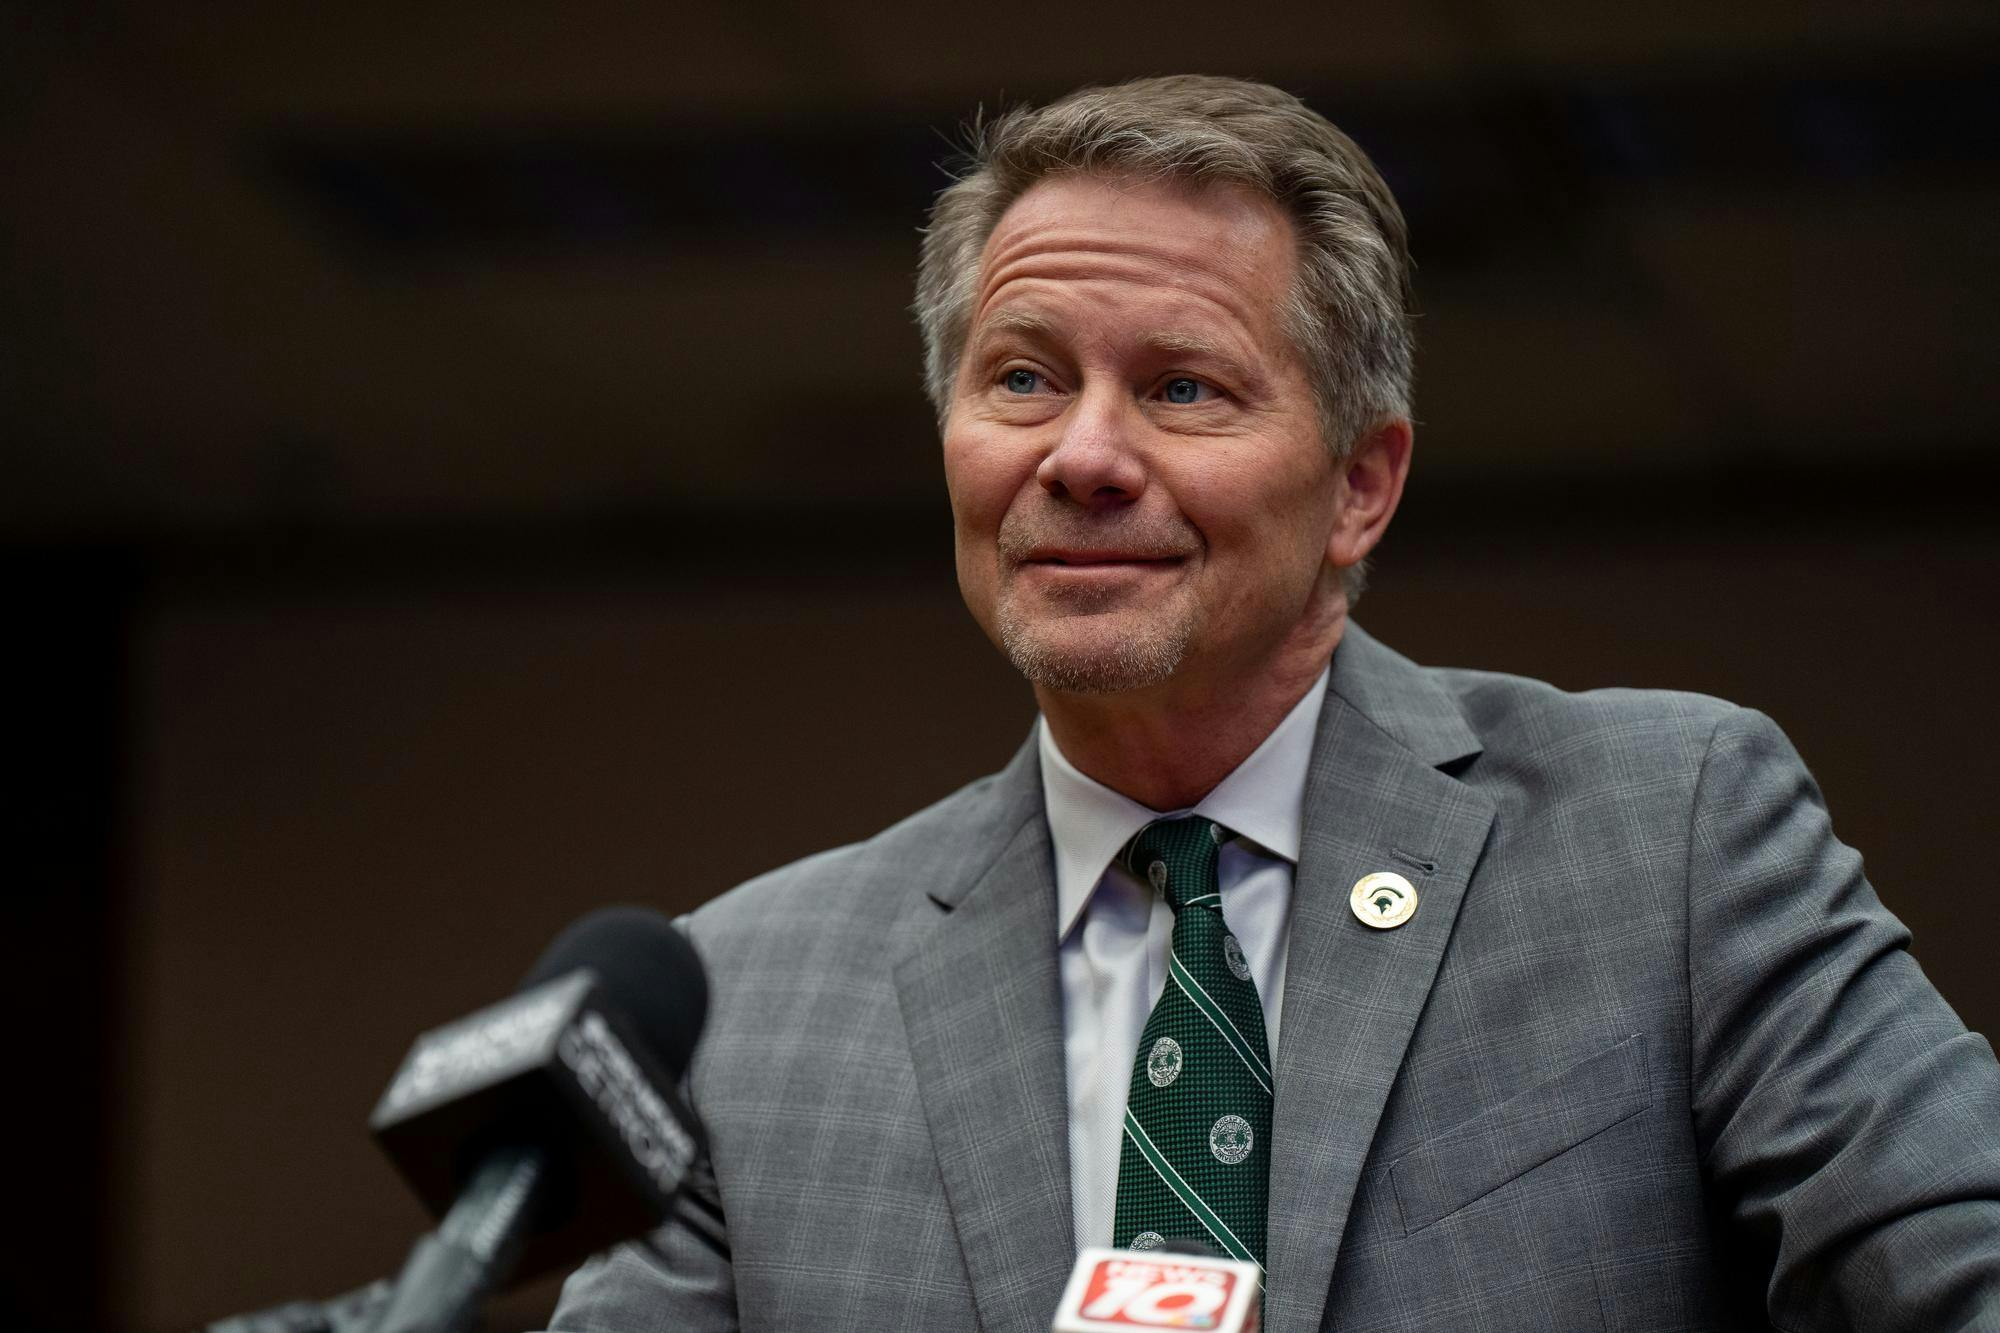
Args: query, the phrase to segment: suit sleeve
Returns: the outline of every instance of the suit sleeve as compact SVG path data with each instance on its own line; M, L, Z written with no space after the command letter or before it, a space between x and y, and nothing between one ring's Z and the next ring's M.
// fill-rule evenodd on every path
M2000 1326L2000 1069L1986 1040L1967 1031L1906 950L1908 931L1876 898L1857 854L1834 838L1821 793L1781 731L1762 715L1737 709L1720 720L1709 741L1693 803L1687 885L1694 1121L1709 1190L1723 1228L1717 1246L1768 1272L1767 1314L1778 1328L1952 1329Z

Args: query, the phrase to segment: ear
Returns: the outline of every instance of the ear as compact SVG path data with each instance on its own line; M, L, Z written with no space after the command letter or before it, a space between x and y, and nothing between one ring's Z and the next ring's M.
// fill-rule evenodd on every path
M1342 571L1361 562L1380 541L1399 503L1409 469L1414 431L1408 418L1396 417L1377 425L1361 437L1343 467L1340 511L1329 539L1328 562Z

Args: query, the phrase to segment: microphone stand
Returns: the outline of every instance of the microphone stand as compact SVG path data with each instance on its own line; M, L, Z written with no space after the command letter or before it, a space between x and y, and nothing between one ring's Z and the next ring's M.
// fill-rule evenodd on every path
M378 1280L322 1302L297 1301L256 1312L229 1317L207 1325L204 1333L372 1333L394 1291L386 1278Z
M435 1231L418 1239L396 1281L380 1280L323 1302L300 1301L211 1323L205 1333L464 1333L476 1327L486 1298L508 1277L531 1230L534 1215L548 1191L547 1157L539 1149L520 1147L489 1154Z
M542 1150L524 1146L489 1153L436 1230L417 1241L394 1287L393 1296L369 1333L466 1333L477 1325L486 1298L508 1277L532 1229L533 1218L548 1193L549 1162Z

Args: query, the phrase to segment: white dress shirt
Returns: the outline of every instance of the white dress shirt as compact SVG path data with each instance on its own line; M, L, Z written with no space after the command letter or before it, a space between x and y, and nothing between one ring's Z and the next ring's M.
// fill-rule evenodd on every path
M1126 1097L1142 1030L1163 989L1174 915L1163 898L1112 861L1119 850L1145 825L1163 816L1082 774L1061 754L1044 719L1038 729L1043 793L1054 850L1075 1233L1079 1247L1111 1243ZM1296 862L1300 848L1304 785L1327 680L1326 672L1255 751L1192 810L1239 835L1221 847L1218 871L1224 918L1243 948L1263 1007L1271 1056L1275 1062Z

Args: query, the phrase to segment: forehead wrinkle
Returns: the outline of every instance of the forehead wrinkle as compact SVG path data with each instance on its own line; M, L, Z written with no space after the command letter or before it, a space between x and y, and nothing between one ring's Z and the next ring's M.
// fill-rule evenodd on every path
M1264 202L1252 216L1206 216L1193 219L1164 240L1144 224L1129 218L1098 219L1080 222L1061 216L1038 218L1033 208L1024 213L1003 215L984 248L983 261L996 267L1009 261L1017 250L1027 247L1069 252L1128 256L1140 260L1167 261L1203 270L1227 284L1242 280L1258 265L1241 263L1244 257L1260 250L1265 258L1297 259L1297 231L1276 206Z
M1013 336L1050 342L1083 335L1098 343L1108 338L1167 354L1207 354L1242 371L1258 362L1267 343L1281 355L1292 350L1284 329L1283 297L1267 303L1268 290L1289 291L1296 278L1296 234L1275 206L1263 206L1264 220L1213 214L1161 231L1157 215L1078 219L1063 215L1069 204L1047 198L1036 202L1031 190L1027 209L1004 216L988 239L977 274L969 331L977 344ZM1097 329L1096 310L1113 308L1097 294L1109 287L1115 301L1124 300L1120 287L1140 292L1138 328Z
M982 342L1009 334L1034 339L1058 339L1079 322L1066 308L1074 303L1081 306L1085 324L1094 302L1075 287L1095 283L1129 283L1150 290L1150 302L1163 310L1156 324L1139 335L1140 344L1154 351L1210 354L1237 362L1256 344L1259 324L1269 321L1274 329L1281 312L1263 311L1238 288L1224 284L1213 290L1201 282L1160 285L1157 270L1135 266L1123 272L1108 272L1100 265L1075 269L1064 267L992 275L977 304L972 323L972 341ZM1197 323L1218 323L1217 337L1173 328L1189 319L1188 303L1214 313L1191 316ZM1052 302L1054 313L1035 308Z
M1164 274L1172 286L1204 296L1237 311L1242 291L1257 284L1259 263L1242 263L1240 250L1216 237L1217 244L1176 247L1140 241L1110 242L1093 233L1029 229L1017 239L990 252L982 262L978 305L983 308L998 289L1028 269L1031 276L1057 280L1158 282Z
M1096 264L1105 277L1130 266L1145 280L1191 289L1206 285L1211 299L1268 284L1288 292L1298 277L1299 237L1294 223L1276 203L1240 186L1162 182L1115 173L1081 173L1052 176L1031 187L1005 210L984 244L976 272L974 310L983 310L1014 267L1042 258L1067 269ZM1163 236L1158 229L1162 208L1181 217ZM1256 315L1227 300L1216 300L1240 319ZM1119 203L1107 210L1101 205L1106 193ZM1088 278L1088 272L1061 275Z

